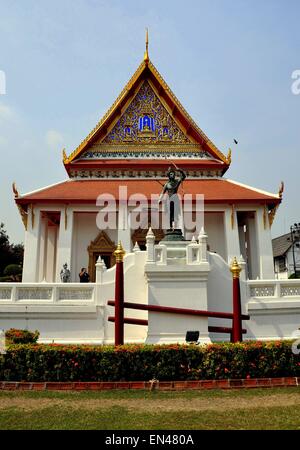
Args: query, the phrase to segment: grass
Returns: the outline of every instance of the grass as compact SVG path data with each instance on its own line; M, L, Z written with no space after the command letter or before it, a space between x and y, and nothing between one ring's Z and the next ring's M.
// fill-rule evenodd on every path
M228 390L161 392L139 391L57 392L51 391L15 392L4 391L0 392L0 430L76 430L80 429L103 430L119 430L132 429L161 430L166 429L180 430L207 429L212 430L225 429L229 430L240 429L300 429L300 390L296 387L287 388Z

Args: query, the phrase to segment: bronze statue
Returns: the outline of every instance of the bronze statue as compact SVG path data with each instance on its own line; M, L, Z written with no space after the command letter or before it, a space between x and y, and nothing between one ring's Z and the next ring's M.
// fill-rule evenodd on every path
M184 171L178 168L175 170L169 167L167 174L169 180L165 184L162 192L159 198L158 203L160 204L162 200L165 193L167 193L169 201L167 204L167 211L169 214L169 221L170 229L174 229L175 223L178 219L180 208L179 201L177 193L180 185L185 179L186 175ZM176 178L176 171L179 172L179 178Z
M63 268L60 273L61 282L66 283L70 282L71 277L71 273L69 269L68 270L68 265L66 262L63 266Z

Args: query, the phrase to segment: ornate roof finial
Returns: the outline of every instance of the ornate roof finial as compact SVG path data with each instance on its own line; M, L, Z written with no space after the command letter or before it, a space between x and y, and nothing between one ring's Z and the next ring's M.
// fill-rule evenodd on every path
M278 195L281 200L283 195L284 189L284 183L282 180L279 187Z
M16 184L14 181L12 184L12 187L15 198L18 198L19 197L19 193L17 189Z
M226 158L226 162L229 166L231 163L231 159L232 153L231 148L229 148L227 157Z
M64 147L62 151L63 161L64 163L68 162L68 158Z
M144 55L144 62L147 64L149 61L148 46L149 43L148 38L148 28L146 28L146 49Z

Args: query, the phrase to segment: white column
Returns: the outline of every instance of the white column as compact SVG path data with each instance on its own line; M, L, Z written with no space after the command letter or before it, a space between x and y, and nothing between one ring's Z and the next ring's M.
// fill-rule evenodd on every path
M47 282L54 282L55 280L55 275L56 243L56 230L57 230L56 226L52 225L53 226L48 226L47 252L47 260L46 273L46 277L45 277Z
M126 253L130 253L132 250L131 236L130 217L128 214L127 206L121 204L119 205L118 222L118 237L117 241L122 243L122 247L123 247Z
M227 253L227 261L229 265L234 257L239 257L241 253L240 248L239 235L238 230L237 219L237 215L235 209L233 211L230 207L225 210L224 217L224 222L225 234Z
M71 260L72 254L72 250L73 226L73 210L68 210L65 212L64 208L61 212L60 222L58 236L57 252L56 265L56 282L60 282L60 272L62 269L64 264L67 263L68 267L72 273Z
M150 227L146 236L146 240L147 258L147 262L154 262L155 260L154 246L155 244L155 236L151 228L152 227Z
M247 228L246 234L248 266L248 273L250 279L257 279L260 274L259 264L258 251L257 235L256 212L253 216L249 214L246 220L246 230Z
M264 217L264 207L260 207L257 211L256 216L256 222L257 240L258 248L259 270L261 279L275 279L274 267L273 256L272 241L271 232L267 215L265 212L265 220Z
M238 228L239 239L241 255L242 255L245 260L246 257L246 241L245 236L244 225L239 225Z
M45 278L47 259L47 228L48 226L47 219L43 218L41 218L40 231L40 238L39 257L38 272L37 281L42 282Z
M202 227L199 234L198 238L200 246L200 261L206 262L207 260L207 239L208 237L203 227Z
M96 267L96 283L98 284L102 284L103 277L103 273L107 270L105 263L101 258L100 255L95 265Z
M25 234L24 256L23 271L23 275L22 282L36 282L39 274L39 252L40 242L41 222L40 217L41 213L34 208L32 215L31 207L28 207L28 213L27 230Z

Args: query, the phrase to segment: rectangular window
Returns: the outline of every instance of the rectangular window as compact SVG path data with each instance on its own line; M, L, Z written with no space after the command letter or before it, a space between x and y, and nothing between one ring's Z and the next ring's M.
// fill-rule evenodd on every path
M277 257L278 271L281 272L285 272L287 270L285 257L279 257L278 259Z

